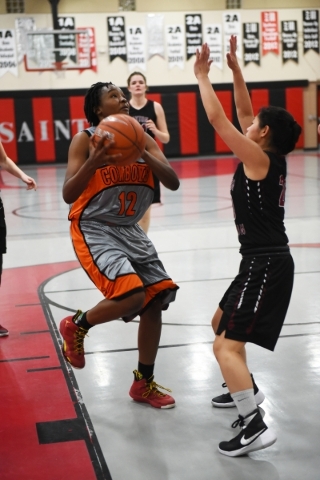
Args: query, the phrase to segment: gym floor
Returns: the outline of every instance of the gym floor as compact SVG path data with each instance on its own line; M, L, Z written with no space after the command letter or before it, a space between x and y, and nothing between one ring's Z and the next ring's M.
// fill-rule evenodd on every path
M93 328L85 340L86 368L76 371L66 364L61 354L61 340L58 330L60 320L78 309L87 310L102 298L76 260L69 237L68 208L60 196L66 165L22 167L38 184L38 190L28 192L19 181L2 171L0 186L6 214L8 252L4 257L4 269L0 294L0 323L9 329L9 337L0 337L0 399L1 411L0 434L0 480L89 480L93 479L122 480L320 480L319 431L320 359L320 153L315 152L295 152L288 157L288 180L286 200L286 225L296 269L293 296L281 335L274 353L249 344L247 348L249 366L266 398L262 405L266 423L276 431L278 439L270 448L238 458L227 458L217 451L218 442L232 438L237 432L230 427L237 416L235 409L219 409L211 407L211 398L221 393L223 380L212 352L213 334L210 321L219 301L238 269L240 257L229 192L231 180L237 161L233 157L175 160L171 161L181 180L181 187L176 193L162 189L162 205L154 205L149 233L169 274L180 287L176 300L163 315L163 330L155 371L155 382L171 389L176 401L176 408L162 411L133 401L128 395L137 363L137 319L127 325L119 320Z

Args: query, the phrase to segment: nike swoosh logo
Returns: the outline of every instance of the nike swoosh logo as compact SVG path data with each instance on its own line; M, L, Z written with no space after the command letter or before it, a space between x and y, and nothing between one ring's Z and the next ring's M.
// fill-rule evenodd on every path
M266 430L267 429L262 429L261 431L252 436L247 439L246 439L244 435L240 440L241 445L245 446L251 443L252 442Z

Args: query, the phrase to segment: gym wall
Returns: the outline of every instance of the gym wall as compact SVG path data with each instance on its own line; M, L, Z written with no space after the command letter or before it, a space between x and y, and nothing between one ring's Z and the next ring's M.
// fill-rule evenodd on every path
M72 136L85 125L83 110L83 96L90 85L98 81L110 81L125 89L127 78L131 72L125 62L118 58L109 63L107 33L107 16L124 15L126 25L146 25L147 11L121 12L116 10L94 13L77 13L75 2L59 2L59 16L74 16L77 28L94 27L98 70L54 72L26 72L23 62L18 65L18 76L7 73L1 77L0 108L0 137L9 156L20 164L66 162L68 148ZM302 9L315 7L309 4L300 8L289 8L277 9L279 20L296 20L298 24L298 35L299 63L289 61L283 64L280 55L270 53L261 57L261 66L251 63L243 68L256 113L260 106L268 104L282 106L288 109L303 127L303 133L297 148L312 149L318 148L318 137L316 131L319 101L320 65L320 55L313 51L303 54L302 37ZM199 98L198 89L193 72L194 57L185 62L184 69L175 67L169 71L165 58L155 55L147 61L145 74L148 81L150 98L161 102L165 110L171 139L163 148L168 157L221 154L227 154L229 150L215 133L208 122ZM230 119L237 125L232 96L232 74L225 63L221 70L212 65L210 78ZM45 13L34 13L30 11L24 15L34 17L37 29L52 29L52 18L49 1ZM164 24L182 24L188 11L158 11L163 17ZM223 10L200 10L203 24L222 23ZM245 9L239 10L242 22L260 22L261 10ZM15 19L23 15L0 15L0 29L15 29ZM69 12L67 6L75 8ZM196 2L200 7L204 2Z

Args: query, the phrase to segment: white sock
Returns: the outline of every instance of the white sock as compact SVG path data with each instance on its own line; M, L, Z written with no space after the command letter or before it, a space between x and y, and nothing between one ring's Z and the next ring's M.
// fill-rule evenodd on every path
M239 413L244 418L258 408L257 407L254 396L254 388L241 391L231 394ZM247 419L245 421L246 426L250 421L251 417Z

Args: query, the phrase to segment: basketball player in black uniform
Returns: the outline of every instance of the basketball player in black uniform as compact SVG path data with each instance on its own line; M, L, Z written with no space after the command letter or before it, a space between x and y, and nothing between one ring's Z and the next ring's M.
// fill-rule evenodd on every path
M7 172L20 179L27 184L27 190L33 189L36 190L37 186L35 180L24 173L6 154L1 142L0 143L0 168L6 170ZM2 270L3 260L3 256L6 252L6 228L5 217L2 199L0 198L0 285L1 283ZM4 327L0 325L0 337L5 336L9 334L8 330Z
M165 113L160 103L147 99L146 94L147 89L146 78L141 72L134 72L127 78L127 88L131 95L129 103L129 115L135 118L144 128L149 135L153 138L157 138L160 142L165 144L169 142L170 138L166 121ZM153 204L157 203L161 203L160 181L153 173L154 183L154 193ZM150 225L151 205L139 223L143 230L147 233Z
M240 417L233 425L243 427L238 435L228 441L219 443L219 453L230 456L238 456L268 447L276 441L276 435L266 425L257 406L252 378L247 366L245 347L247 341L273 351L279 336L289 304L293 285L294 265L290 252L284 224L284 210L286 179L286 161L284 155L293 150L301 132L301 128L287 111L278 107L264 107L254 116L250 99L236 56L236 37L232 36L230 40L230 51L227 55L227 62L233 73L235 101L239 121L243 134L238 131L227 118L208 77L211 63L209 46L205 44L197 51L194 71L198 81L202 100L209 121L220 136L240 160L231 184L231 192L235 221L242 257L239 272L225 293L211 322L216 335L213 348L223 376Z

